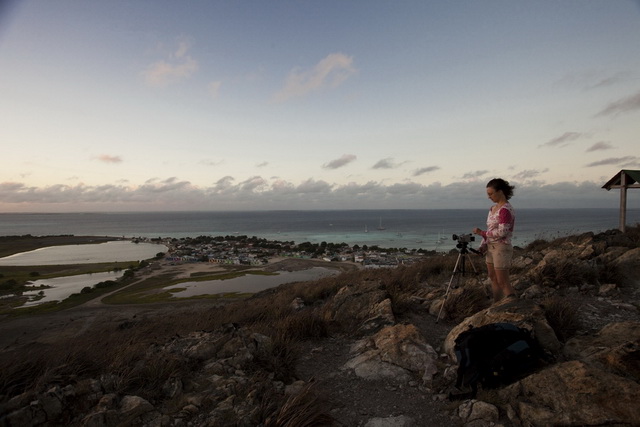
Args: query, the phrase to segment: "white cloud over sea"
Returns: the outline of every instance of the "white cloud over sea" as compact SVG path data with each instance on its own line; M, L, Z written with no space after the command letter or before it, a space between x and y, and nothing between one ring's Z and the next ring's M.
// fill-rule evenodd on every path
M373 181L362 184L351 183L344 185L331 184L325 181L311 179L297 184L278 179L268 180L257 175L240 181L226 176L210 187L201 187L175 177L163 180L151 179L141 186L119 185L54 185L42 187L34 187L19 183L0 183L0 206L3 211L63 212L68 211L129 211L162 209L167 210L258 210L293 209L379 209L404 207L408 209L481 208L490 204L485 195L484 182L457 182L446 185L436 183L425 185L411 182L388 185ZM602 184L592 182L543 184L539 183L523 184L513 181L517 187L513 201L515 206L533 208L601 207L606 208L617 207L618 192L601 189ZM633 199L634 193L630 192L629 208L640 207L639 198Z

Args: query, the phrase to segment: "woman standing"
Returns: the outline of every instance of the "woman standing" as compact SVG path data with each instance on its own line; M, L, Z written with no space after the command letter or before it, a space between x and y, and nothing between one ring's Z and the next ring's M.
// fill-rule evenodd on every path
M494 303L504 298L516 298L515 291L510 283L509 270L513 253L513 247L511 242L515 221L515 212L509 200L513 195L514 186L509 185L507 181L499 178L495 178L488 182L486 188L488 198L495 203L490 209L487 219L487 231L477 228L473 228L473 233L482 236L483 240L478 250L486 255L488 273L491 283Z

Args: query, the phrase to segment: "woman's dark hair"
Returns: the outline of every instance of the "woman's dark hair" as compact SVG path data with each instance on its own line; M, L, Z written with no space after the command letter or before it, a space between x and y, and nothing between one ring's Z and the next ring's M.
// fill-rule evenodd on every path
M487 183L486 188L490 187L497 191L502 191L508 201L512 197L514 192L515 186L509 185L509 182L504 180L500 178L494 178Z

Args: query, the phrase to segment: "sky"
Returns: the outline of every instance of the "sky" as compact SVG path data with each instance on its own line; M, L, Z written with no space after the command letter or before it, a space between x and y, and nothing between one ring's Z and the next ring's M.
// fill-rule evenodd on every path
M553 1L487 0L427 1L423 0L221 1L128 0L98 1L0 0L0 212L327 209L406 209L485 208L489 203L484 186L496 176L516 186L513 205L526 208L619 207L620 192L600 187L622 169L640 169L640 0L563 0ZM628 208L640 208L640 191L628 191Z

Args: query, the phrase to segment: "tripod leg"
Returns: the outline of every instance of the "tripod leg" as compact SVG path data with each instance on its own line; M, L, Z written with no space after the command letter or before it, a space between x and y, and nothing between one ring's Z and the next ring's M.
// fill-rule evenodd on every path
M453 272L445 292L444 298L437 317L436 322L437 324L439 320L444 306L448 297L449 291L455 276L456 276L458 268L459 265L461 260L462 254L460 253L457 258L456 263L454 267ZM458 280L459 282L459 278L458 276Z

